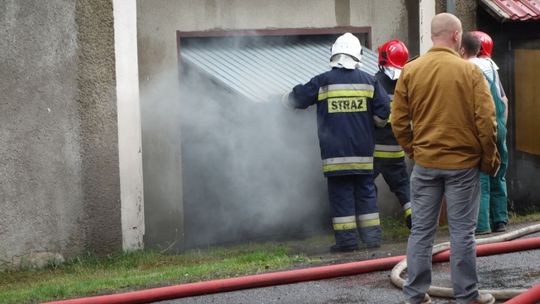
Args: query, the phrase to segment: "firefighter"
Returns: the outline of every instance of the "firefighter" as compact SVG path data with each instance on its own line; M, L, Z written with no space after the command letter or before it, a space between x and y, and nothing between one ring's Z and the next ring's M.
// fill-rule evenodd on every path
M292 91L284 96L283 102L292 108L303 109L316 104L317 110L318 135L322 160L322 170L327 179L329 198L336 244L330 248L330 252L345 252L359 249L358 236L366 248L380 247L381 232L378 208L376 204L376 192L373 178L374 126L383 127L386 123L390 112L388 95L374 77L358 69L361 61L362 48L358 38L350 33L346 33L336 39L331 49L330 64L331 70L313 77L308 83L295 86Z
M469 59L479 67L482 71L489 84L495 104L497 125L497 146L501 159L501 164L499 172L493 177L481 172L480 178L481 196L479 213L476 234L484 234L492 232L500 232L505 231L508 220L507 197L506 172L508 165L508 152L506 142L506 137L507 131L506 124L508 109L508 101L503 88L497 71L499 68L491 58L493 47L493 39L487 34L480 31L473 31L472 34L480 40L480 50L476 58Z
M374 180L381 174L391 190L397 198L402 208L403 216L407 227L411 229L411 218L412 212L410 200L409 178L405 161L405 153L397 141L392 132L389 117L388 124L383 128L377 128L375 131L374 174ZM402 70L409 57L409 53L407 48L403 42L399 40L391 40L378 47L378 57L379 71L375 77L392 99L397 81Z

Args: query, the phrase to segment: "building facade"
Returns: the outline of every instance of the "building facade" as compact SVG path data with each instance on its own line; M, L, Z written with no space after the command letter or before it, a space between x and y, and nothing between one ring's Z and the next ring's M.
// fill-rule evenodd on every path
M334 35L349 29L358 30L366 47L373 49L389 39L402 39L414 56L429 49L429 22L435 13L449 10L461 18L465 31L479 28L493 35L496 43L494 57L501 67L501 76L511 102L509 143L512 149L509 178L512 208L530 210L538 207L538 196L534 193L536 171L528 168L539 166L536 128L536 90L529 80L537 78L538 27L534 20L514 20L506 13L491 9L486 4L497 4L502 1L380 0L240 0L230 1L208 0L68 1L57 0L44 2L3 1L0 5L1 58L0 84L3 94L1 99L0 174L0 259L4 265L19 263L34 256L70 258L88 252L107 254L149 247L182 249L186 238L186 207L191 205L190 187L199 180L183 175L186 167L198 167L184 161L182 142L194 134L183 134L187 114L181 106L191 95L186 91L179 33L206 36L211 32L223 35L270 33L275 36ZM378 181L382 213L396 215L398 204L382 182ZM237 96L227 90L218 92L214 99ZM208 212L214 212L221 207L209 203ZM255 219L264 219L268 213L254 213ZM206 76L200 82L218 83ZM220 157L220 150L216 149L214 156ZM208 58L209 63L220 58ZM220 197L217 190L212 197Z

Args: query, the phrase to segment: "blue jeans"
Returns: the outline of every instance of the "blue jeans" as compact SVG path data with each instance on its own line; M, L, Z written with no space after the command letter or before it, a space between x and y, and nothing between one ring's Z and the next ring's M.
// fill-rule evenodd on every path
M420 303L431 284L432 258L432 248L439 219L442 197L446 197L448 222L450 233L451 253L450 260L452 284L457 303L466 303L478 297L478 279L476 269L476 244L474 235L479 207L480 192L479 187L479 168L452 170L425 168L416 163L411 176L411 198L413 226L408 240L407 251L408 277L403 288L404 295L412 303Z

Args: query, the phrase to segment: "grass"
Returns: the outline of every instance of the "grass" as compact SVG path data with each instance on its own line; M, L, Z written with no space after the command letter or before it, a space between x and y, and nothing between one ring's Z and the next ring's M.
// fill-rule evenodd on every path
M534 212L536 213L532 213L521 215L515 213L511 213L509 214L509 218L510 224L518 224L532 222L540 221L540 212Z
M332 233L325 235L316 236L302 241L258 243L186 251L181 254L166 254L154 251L137 251L120 255L100 258L93 256L80 257L63 264L52 263L41 269L24 268L10 271L0 272L0 303L32 303L85 296L112 293L177 284L201 281L283 270L322 263L320 259L306 255L310 248L327 248L333 241ZM409 232L401 218L387 218L381 220L384 242L405 241ZM540 212L526 215L510 214L510 224L518 224L540 221ZM444 230L444 226L438 230Z
M100 258L89 256L77 259L61 265L50 265L42 269L25 269L0 273L0 303L30 303L90 295L119 292L136 289L153 287L231 277L242 275L273 271L285 268L293 264L300 264L308 261L308 257L296 255L288 255L286 247L278 244L250 244L229 248L216 248L205 250L192 250L180 255L174 255L164 254L152 251L138 251L112 257Z
M407 239L408 235L409 235L409 231L405 224L404 220L400 218L382 218L381 221L382 230L382 234L383 240L387 241L398 240L402 240Z

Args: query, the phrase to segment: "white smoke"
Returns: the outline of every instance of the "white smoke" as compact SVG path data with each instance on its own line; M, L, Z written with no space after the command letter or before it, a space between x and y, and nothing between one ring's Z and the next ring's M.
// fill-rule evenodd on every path
M322 175L317 135L316 117L314 109L303 111L290 111L280 105L277 91L275 99L255 102L233 92L229 92L222 86L213 82L210 75L201 75L194 69L181 76L182 161L183 165L185 226L187 243L194 245L209 244L260 238L285 238L289 233L302 234L326 228L325 222L328 205L325 180Z

